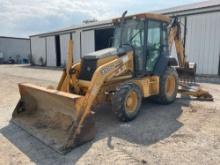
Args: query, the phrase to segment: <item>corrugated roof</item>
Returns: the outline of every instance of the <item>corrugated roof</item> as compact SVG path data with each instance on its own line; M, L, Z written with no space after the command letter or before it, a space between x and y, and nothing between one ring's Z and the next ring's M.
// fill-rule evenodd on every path
M157 11L156 12L164 14L166 14L178 12L192 10L198 9L207 8L218 6L220 6L220 0L209 0L207 1L201 2L190 4L179 6L174 7L170 8Z
M96 28L100 26L110 25L112 24L112 20L105 20L103 21L99 21L86 24L84 24L72 26L65 28L60 29L53 31L48 32L34 35L33 35L29 37L35 36L39 36L43 37L53 35L60 34L64 33L63 34L74 31L75 30L81 29L84 30L94 28Z

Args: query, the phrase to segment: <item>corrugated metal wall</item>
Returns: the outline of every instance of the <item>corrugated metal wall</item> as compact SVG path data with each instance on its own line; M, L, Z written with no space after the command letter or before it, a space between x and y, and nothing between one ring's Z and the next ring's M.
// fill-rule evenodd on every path
M73 30L72 35L74 42L74 63L79 62L82 55L95 51L95 37L94 30L92 30L88 29L87 25L83 25L79 30L77 29ZM36 50L33 56L34 58L38 58L42 56L43 52L44 49L45 51L45 61L47 61L46 65L49 66L56 66L56 57L55 40L54 36L50 36L52 37L47 37L45 38L49 41L46 42L42 40L38 42L34 42L32 43L32 47L36 46ZM60 38L61 58L61 65L64 65L66 60L67 46L68 41L70 34L60 34ZM109 24L95 24L96 28L107 28L111 26L112 26L111 21L107 21L105 22ZM38 38L38 36L32 36L31 38L36 38L34 37ZM39 49L41 53L37 53L37 49Z
M46 40L47 44L46 42L47 48L47 66L56 66L56 54L55 41L55 37L53 36L49 37L47 37Z
M30 53L30 40L26 39L24 39L10 38L0 37L0 53L4 54L3 55L3 59L4 61L8 61L9 57L13 58L15 60L19 60L16 62L22 62L20 61L24 58L26 59L30 58L28 56Z
M63 34L65 35L60 35L60 41L61 55L61 65L64 66L65 66L66 62L67 52L68 46L68 42L70 38L70 34Z
M84 31L81 33L82 49L82 56L83 56L88 53L90 53L94 51L95 51L95 41L94 30L90 30L88 31Z
M219 62L220 50L220 12L216 12L214 13L201 14L197 15L187 16L187 26L186 47L186 54L189 61L193 61L197 63L197 74L212 74L217 75L218 73Z
M45 65L46 61L46 40L45 38L41 38L37 36L33 37L31 37L31 50L32 60L35 65L42 65L41 61L40 63L40 58L43 58L43 62Z

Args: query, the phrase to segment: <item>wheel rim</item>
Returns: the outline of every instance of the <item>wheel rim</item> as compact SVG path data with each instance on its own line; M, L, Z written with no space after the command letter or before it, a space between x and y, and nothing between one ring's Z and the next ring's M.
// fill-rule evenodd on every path
M166 88L165 88L167 96L170 96L168 97L172 96L175 91L176 84L175 77L171 75L170 74L167 78L166 83Z
M138 97L136 92L135 91L131 91L127 96L125 102L125 108L127 112L131 113L136 111L136 109L138 102Z

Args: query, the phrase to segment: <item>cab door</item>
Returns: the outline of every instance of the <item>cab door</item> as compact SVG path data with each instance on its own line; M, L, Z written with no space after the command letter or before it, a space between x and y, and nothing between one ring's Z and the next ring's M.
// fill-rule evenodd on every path
M147 34L146 37L146 47L147 45L146 52L146 63L145 65L146 73L151 74L158 74L158 72L162 72L162 70L166 69L165 67L167 66L168 58L167 53L168 55L168 48L167 29L167 24L159 21L151 20L149 20L145 23L147 23L146 30Z
M157 21L152 20L148 20L147 23L147 47L146 66L146 72L150 73L153 72L155 66L158 59L160 55L161 37L161 23Z

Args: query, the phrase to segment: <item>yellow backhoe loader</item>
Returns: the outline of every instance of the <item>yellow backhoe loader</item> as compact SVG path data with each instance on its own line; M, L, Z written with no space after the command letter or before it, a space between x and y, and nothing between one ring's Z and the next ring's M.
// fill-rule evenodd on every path
M58 85L56 89L51 89L25 83L19 84L19 88L21 97L13 113L12 121L25 130L55 150L61 153L65 153L77 146L93 139L95 135L95 125L93 109L98 103L109 102L112 104L112 109L118 119L124 122L133 120L139 114L142 98L150 97L154 101L161 104L169 104L175 101L178 88L178 76L176 69L173 65L175 60L169 57L169 46L174 41L181 44L176 36L178 23L171 21L170 17L156 14L147 13L129 16L126 16L126 11L122 17L113 20L115 30L113 47L83 55L81 62L73 65L72 61L73 45L73 41L69 40L68 57L68 62ZM181 70L190 69L184 61L181 65Z

